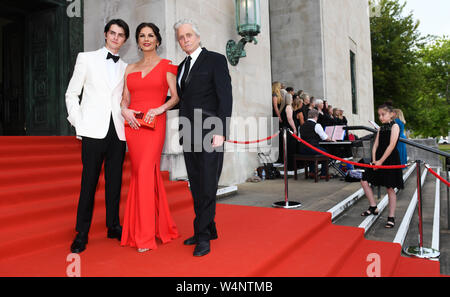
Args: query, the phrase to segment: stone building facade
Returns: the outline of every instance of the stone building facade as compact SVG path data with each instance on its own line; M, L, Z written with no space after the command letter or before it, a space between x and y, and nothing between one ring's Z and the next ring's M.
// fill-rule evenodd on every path
M267 136L271 131L264 131L257 134L241 133L241 120L245 125L246 118L270 117L272 113L271 100L271 82L277 80L293 86L297 89L301 88L317 97L328 98L332 105L336 105L344 109L350 124L366 124L368 119L373 119L373 105L370 48L369 18L367 14L367 0L261 0L261 33L257 36L258 44L246 44L247 57L240 60L237 66L229 66L233 89L233 99L232 128L230 138L243 141L245 135L250 138ZM134 37L134 31L140 22L154 22L161 30L163 39L162 46L159 51L160 56L172 60L174 64L180 63L185 56L175 39L173 25L178 19L187 18L196 21L201 33L202 45L208 49L224 54L227 41L231 39L236 41L240 39L235 28L235 3L231 0L84 0L84 45L85 51L95 50L103 46L103 28L105 23L112 18L122 18L130 24L131 37L121 51L122 58L128 63L133 63L139 60L139 53ZM245 181L259 164L258 151L271 152L275 155L270 142L261 146L257 149L238 150L236 145L227 144L222 175L220 185L235 185ZM177 110L168 112L167 136L161 168L170 171L172 179L181 178L186 176L181 149L177 144ZM357 113L352 115L352 102L350 64L350 49L356 54Z
M332 106L342 108L348 120L350 125L368 125L368 120L373 120L374 115L370 32L369 11L368 1L362 0L302 0L298 1L284 0L270 1L271 42L272 72L273 80L282 82L297 89L302 89L317 98L326 99Z

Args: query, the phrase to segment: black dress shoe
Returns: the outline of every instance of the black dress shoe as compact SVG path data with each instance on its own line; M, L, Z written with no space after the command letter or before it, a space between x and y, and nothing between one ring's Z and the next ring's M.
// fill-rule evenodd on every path
M197 241L194 236L193 236L189 238L184 241L184 245L193 245L197 243Z
M198 243L195 248L194 251L193 255L197 257L200 257L208 254L209 252L210 254L210 242L208 241L202 241Z
M119 241L121 240L122 232L122 227L120 226L115 226L117 227L108 228L107 238L115 238L119 240Z
M88 238L87 234L82 233L78 233L73 242L71 246L71 252L74 253L79 253L83 252L86 248L86 244L88 243Z
M184 241L184 245L193 245L197 244L197 239L196 241L195 236L193 236L189 238ZM216 240L218 237L217 233L213 233L215 234L211 234L210 239L211 240Z

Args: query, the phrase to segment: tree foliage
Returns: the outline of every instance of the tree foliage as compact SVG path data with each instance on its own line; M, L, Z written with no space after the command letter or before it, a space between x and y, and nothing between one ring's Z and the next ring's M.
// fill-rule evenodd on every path
M449 57L448 39L439 39L428 37L423 37L418 30L419 21L415 21L412 13L405 15L404 10L406 3L401 4L398 0L379 0L376 4L378 13L371 18L371 35L375 107L387 101L392 101L395 107L402 109L407 121L407 128L413 130L415 135L430 136L439 136L448 134L449 111L448 109Z
M422 48L419 52L421 64L420 71L424 79L419 92L419 96L417 102L419 109L416 120L415 134L419 134L425 136L431 136L435 137L448 134L450 119L450 100L449 96L450 80L450 39L439 38L434 40Z

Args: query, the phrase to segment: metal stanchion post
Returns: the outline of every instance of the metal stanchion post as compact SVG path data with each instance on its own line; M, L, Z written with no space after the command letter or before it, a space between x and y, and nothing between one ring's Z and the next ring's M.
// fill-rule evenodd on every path
M427 248L423 247L423 227L422 206L422 202L421 179L421 171L420 167L421 161L417 159L416 163L417 177L417 195L418 201L419 233L419 246L411 246L403 250L408 255L420 258L436 258L440 256L440 252L436 250L431 248Z
M449 192L449 188L448 186L446 190L447 194L447 210L448 226L448 230L450 230L450 203ZM446 180L450 182L449 173L450 167L450 163L449 165L450 158L446 158L445 161L445 169L447 178L448 179Z
M423 219L422 212L422 197L421 184L421 180L420 176L421 174L420 161L417 161L417 188L418 208L418 213L419 221L418 225L419 229L419 246L422 251L423 247L423 222L422 217Z
M283 141L284 163L284 171L285 193L285 199L286 200L282 201L275 202L271 205L276 208L284 208L289 209L301 207L303 205L299 202L293 201L289 201L288 198L288 178L287 157L287 153L288 155L287 146L287 129L283 127Z

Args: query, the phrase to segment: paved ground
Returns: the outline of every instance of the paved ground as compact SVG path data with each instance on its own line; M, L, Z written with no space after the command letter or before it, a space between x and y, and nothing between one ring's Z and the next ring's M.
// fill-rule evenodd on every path
M288 197L290 201L297 201L302 203L302 207L297 209L325 212L360 188L360 183L349 183L339 178L333 178L328 182L321 180L317 183L310 179L305 180L302 173L296 181L292 176L288 180ZM265 207L272 207L273 202L285 200L284 178L276 180L268 180L257 183L245 183L238 186L237 194L220 198L217 203ZM384 228L387 215L387 207L380 217L374 225L366 234L366 239L392 242L407 208L416 188L416 176L414 172L405 185L405 189L397 194L396 228L389 230ZM445 187L441 184L441 218L440 251L441 273L450 275L450 233L447 229L447 195ZM433 218L435 187L435 178L428 174L423 190L424 203L423 207L424 213L424 247L431 247L432 222ZM350 226L358 226L364 220L359 214L368 208L367 200L364 195L355 205L335 220L335 224ZM409 232L405 242L405 246L417 245L418 232L417 211L411 223ZM381 189L381 197L385 196L385 191Z
M332 179L328 182L321 180L316 184L312 179L305 180L302 173L296 181L292 176L288 180L288 197L290 201L297 201L302 203L301 210L326 211L342 200L341 197L346 197L356 191L360 187L359 183L347 183L338 179ZM219 199L219 203L266 207L272 207L272 203L285 200L285 188L283 179L267 180L257 183L247 183L239 185L237 194L233 196Z

